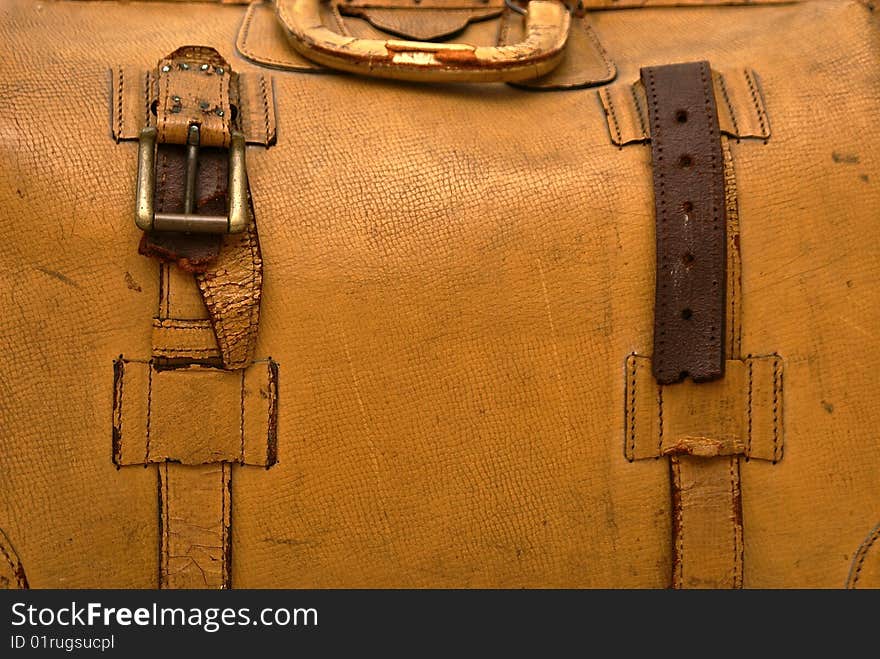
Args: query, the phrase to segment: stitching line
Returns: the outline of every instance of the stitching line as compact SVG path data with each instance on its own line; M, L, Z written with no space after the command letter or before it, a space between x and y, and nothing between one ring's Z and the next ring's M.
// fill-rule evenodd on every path
M263 3L252 3L248 8L244 23L237 43L237 47L244 57L258 63L271 64L284 68L297 71L321 71L325 68L317 66L306 66L296 63L291 60L281 60L269 56L259 55L252 50L249 46L248 40L251 24L256 12L256 8L264 6Z
M259 77L264 112L265 134L265 138L266 146L268 147L270 140L269 111L269 106L267 97L266 84L264 76L261 73Z
M153 318L154 328L159 329L178 329L186 331L205 331L210 330L210 323L207 319L203 320L195 320L177 319L171 318L165 319Z
M625 451L625 456L630 462L634 462L634 455L636 432L636 417L635 413L636 399L636 385L637 359L633 353L629 358L631 365L629 369L630 375L627 379L629 386L628 398L625 395L625 404L629 406L627 412L629 431L630 429L628 441L625 447L629 452Z
M741 294L742 278L742 258L738 240L740 233L738 202L736 186L736 174L732 154L729 143L729 138L725 137L722 140L725 206L727 213L728 243L727 247L729 271L727 279L730 293L730 306L728 322L729 335L728 342L728 354L732 357L739 355L741 348L741 319L737 313L737 292Z
M231 465L222 462L221 468L222 472L223 506L223 516L222 520L223 528L223 579L222 588L227 589L232 589L232 563L231 565L232 554L231 538L232 532L232 495L231 490L232 486L231 469Z
M170 549L169 545L170 539L170 530L168 525L170 516L170 504L168 478L168 462L159 465L160 481L160 505L162 509L162 517L163 521L162 530L162 543L160 551L160 587L169 587L167 582L169 571L169 565L168 565Z
M657 386L658 408L658 423L659 427L658 454L658 459L662 454L662 450L664 434L663 404L663 385L659 384Z
M854 590L861 575L861 571L865 561L873 545L880 536L880 523L878 523L857 551L858 562L854 564L848 579L847 587Z
M673 468L673 480L674 486L678 493L678 498L673 500L678 504L675 513L677 521L676 548L677 558L674 562L674 569L673 588L677 589L681 589L683 584L683 579L684 557L683 556L684 546L683 537L684 539L683 496L680 461L678 458L674 457L670 460Z
M218 349L206 348L179 348L166 346L164 347L154 347L153 351L154 356L169 357L173 357L179 354L202 355L208 357L219 355Z
M146 432L145 455L144 463L149 463L150 451L151 427L152 395L153 368L152 359L148 366L148 404L146 424Z
M748 368L748 386L747 409L747 434L746 459L750 459L752 447L752 412L753 390L753 363L751 359L747 360Z
M635 85L629 85L629 90L633 99L642 134L644 139L648 139L650 136L648 130L637 95L635 88Z
M733 536L733 551L732 576L733 588L737 588L741 587L741 576L739 572L742 565L742 544L739 535L739 526L736 521L738 516L736 510L738 497L737 493L738 479L735 470L735 466L737 466L737 458L734 456L729 458L730 491L731 497L731 517Z
M151 94L151 76L149 72L146 72L144 76L144 90L143 88L145 105L144 122L144 127L149 126L151 122L150 116Z
M759 101L756 85L753 81L750 69L744 69L743 73L744 73L756 111L761 129L761 137L767 138L769 134L766 127L763 110Z
M592 29L587 23L585 18L581 19L581 23L590 39L592 40L594 45L605 65L605 77L610 79L612 77L616 74L616 66L612 63L598 37Z
M118 69L118 79L117 102L117 129L116 133L117 142L122 138L123 126L123 97L124 75L124 71L121 65Z
M118 379L119 391L118 408L114 410L118 421L118 434L113 448L114 460L118 467L121 463L122 455L123 427L123 411L124 389L124 370L125 368L123 360L118 360Z
M740 137L740 133L736 117L733 106L729 97L724 75L717 71L717 80L731 118L735 135L738 139Z
M717 143L720 149L720 136L713 120L713 107L714 89L710 87L711 71L708 64L704 62L700 68L704 94L706 123L707 131L713 144ZM713 194L714 190L710 188L710 196L712 197L713 225L714 232L724 232L726 228L719 225L719 199ZM723 172L719 172L719 166L714 147L710 154L710 161L712 174L711 181L717 181L720 173L722 182L721 193L724 193L723 180L724 182ZM724 303L722 299L719 319L722 326L717 328L716 333L719 343L724 343ZM721 269L719 279L726 278L727 263L723 263ZM712 341L707 348L714 352L715 345ZM717 119L717 108L715 108L715 115ZM725 203L725 199L720 199L721 203ZM726 247L722 239L722 247Z
M278 442L277 425L278 421L277 417L278 413L277 409L278 405L278 363L269 358L266 365L268 376L269 397L267 406L268 418L267 427L266 470L278 462Z
M168 101L170 97L170 72L165 74L159 73L160 83L164 82L165 91L164 92L164 99L159 137L159 142L164 142L166 135L166 128L168 109Z
M240 463L244 465L245 461L244 453L245 451L245 373L246 369L241 369L240 402Z
M617 137L617 145L622 148L623 139L619 124L609 90L602 90L606 101Z
M3 542L0 542L0 553L2 553L12 572L15 576L17 585L18 585L19 589L26 589L27 585L22 576L23 569L21 568L20 561L13 561L9 554L7 552Z
M781 386L781 374L779 366L779 358L773 360L773 380L774 384L773 395L773 442L774 446L773 459L773 464L777 463L781 456L778 450L778 439L779 434L778 429L779 417L778 412L779 390Z
M251 254L251 279L250 286L252 295L255 299L249 304L249 319L246 340L246 356L251 354L254 349L256 341L256 330L259 319L260 299L261 276L260 274L261 258L258 254L256 239L257 234L255 219L251 224L247 239Z

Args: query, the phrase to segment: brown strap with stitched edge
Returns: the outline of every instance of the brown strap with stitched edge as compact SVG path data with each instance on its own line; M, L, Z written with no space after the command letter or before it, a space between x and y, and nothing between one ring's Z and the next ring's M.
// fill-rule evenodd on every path
M653 374L660 384L671 384L689 375L696 382L716 379L723 376L726 273L726 221L722 154L717 112L710 69L707 62L643 68L640 73L647 92L651 127L656 216L657 257Z

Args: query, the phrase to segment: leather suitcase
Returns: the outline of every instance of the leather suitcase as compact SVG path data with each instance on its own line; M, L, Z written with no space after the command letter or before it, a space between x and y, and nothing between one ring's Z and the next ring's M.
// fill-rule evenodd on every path
M678 588L880 587L880 379L872 357L880 351L877 218L880 205L880 36L874 2L743 0L531 0L277 0L273 3L3 2L0 29L0 211L3 315L0 324L0 584L15 588L583 587Z

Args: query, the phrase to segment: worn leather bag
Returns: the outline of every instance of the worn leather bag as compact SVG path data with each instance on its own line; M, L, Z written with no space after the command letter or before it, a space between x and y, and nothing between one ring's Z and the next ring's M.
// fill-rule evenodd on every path
M0 586L41 588L556 587L696 588L880 587L880 377L873 360L880 350L880 128L880 33L873 2L737 0L531 0L278 0L274 3L3 2L0 72L0 300Z

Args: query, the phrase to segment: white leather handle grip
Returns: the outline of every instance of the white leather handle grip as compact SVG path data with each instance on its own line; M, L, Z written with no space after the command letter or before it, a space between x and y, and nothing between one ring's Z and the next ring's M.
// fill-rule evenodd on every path
M557 0L531 0L526 15L526 34L523 41L514 45L480 47L468 45L398 40L361 39L336 33L324 26L319 9L321 0L276 0L276 11L293 47L304 56L327 67L370 76L415 81L480 82L516 81L536 78L552 70L561 61L570 27L570 16L564 5Z

